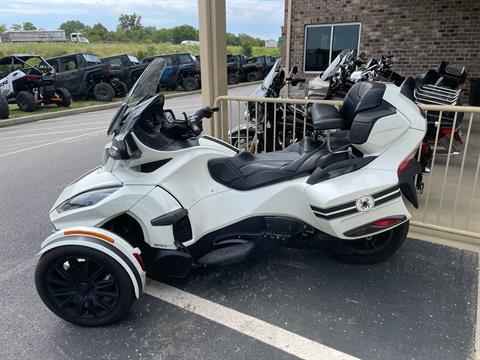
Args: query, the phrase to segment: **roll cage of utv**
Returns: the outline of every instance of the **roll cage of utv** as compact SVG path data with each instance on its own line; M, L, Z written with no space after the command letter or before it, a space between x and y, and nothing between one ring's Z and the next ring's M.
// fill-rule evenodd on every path
M54 68L41 56L32 54L11 54L0 59L0 91L7 99L8 103L16 103L22 111L33 111L40 105L55 104L59 106L69 106L71 102L71 96L67 89L58 86Z
M132 87L148 65L147 63L142 63L134 56L130 54L122 54L101 58L103 63L108 63L110 67L111 71L115 71L120 81L125 84L128 91Z

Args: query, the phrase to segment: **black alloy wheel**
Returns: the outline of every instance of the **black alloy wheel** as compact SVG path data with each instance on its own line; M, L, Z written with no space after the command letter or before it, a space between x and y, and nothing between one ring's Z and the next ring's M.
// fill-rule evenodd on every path
M93 249L79 246L66 246L51 250L42 256L36 269L35 280L38 292L44 303L58 316L73 323L84 326L95 326L104 325L116 321L126 314L134 297L131 281L125 270L114 259L103 253Z

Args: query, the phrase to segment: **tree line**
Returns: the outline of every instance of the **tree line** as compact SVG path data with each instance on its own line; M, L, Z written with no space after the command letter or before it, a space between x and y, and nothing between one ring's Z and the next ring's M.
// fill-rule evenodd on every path
M58 28L65 31L67 38L73 32L80 32L92 42L125 42L148 43L166 43L179 44L185 40L199 40L199 33L198 29L190 25L181 25L170 28L159 28L152 26L144 26L140 15L134 13L132 14L121 14L118 19L116 30L110 31L100 22L90 26L78 20L70 20L62 23ZM252 47L258 46L263 47L265 44L264 40L256 38L244 33L239 34L227 33L227 45L242 47L242 52L247 56L251 55ZM12 24L10 30L39 30L32 22L25 22L22 24ZM6 26L0 24L0 32L7 31Z

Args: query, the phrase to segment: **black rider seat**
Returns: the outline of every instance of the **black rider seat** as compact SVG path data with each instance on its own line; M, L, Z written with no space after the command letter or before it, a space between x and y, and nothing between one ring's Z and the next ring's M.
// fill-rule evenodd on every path
M349 156L345 153L337 154L332 154L328 152L324 144L309 138L305 138L299 142L292 144L284 150L266 153L254 154L244 151L233 157L218 158L209 160L208 165L209 171L213 179L226 186L239 190L249 190L279 182L309 175L319 166L327 166L339 161L344 160Z
M248 190L275 183L309 175L318 167L325 167L331 164L348 159L348 153L332 154L327 149L325 143L305 137L302 141L292 144L284 150L269 153L253 154L244 151L232 157L217 158L209 160L208 165L209 171L213 179L226 186L239 190ZM313 128L322 130L333 129L350 129L357 114L380 107L385 89L385 84L369 82L359 82L352 87L346 95L342 109L338 111L333 106L315 104L312 111ZM352 140L348 131L338 131L332 135L332 142L334 149L345 148ZM360 128L354 138L363 135L362 142L367 138L371 128L370 123L366 123L367 127L364 129ZM361 125L365 125L360 121Z

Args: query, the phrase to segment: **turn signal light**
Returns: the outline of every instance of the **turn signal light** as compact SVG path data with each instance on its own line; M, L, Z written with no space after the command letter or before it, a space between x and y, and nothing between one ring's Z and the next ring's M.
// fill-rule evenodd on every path
M91 236L102 239L112 244L114 243L114 239L106 235L99 233L91 231L81 230L66 230L68 231L64 231L64 235L82 235Z

